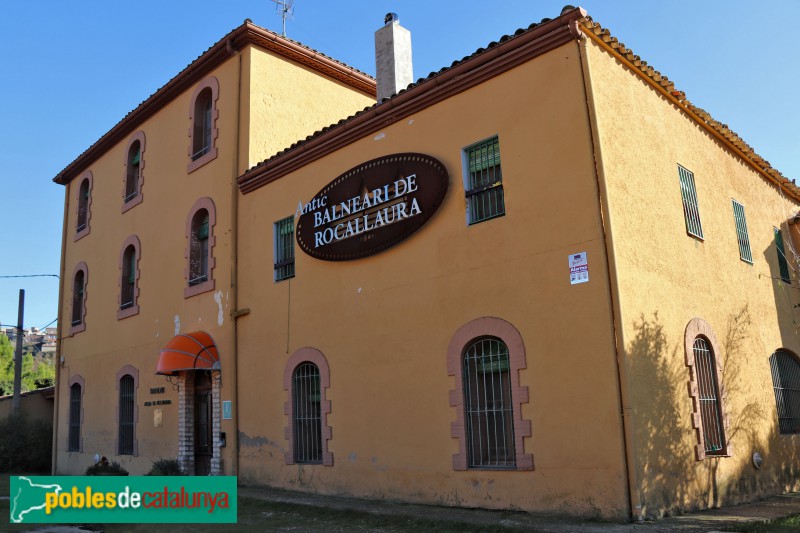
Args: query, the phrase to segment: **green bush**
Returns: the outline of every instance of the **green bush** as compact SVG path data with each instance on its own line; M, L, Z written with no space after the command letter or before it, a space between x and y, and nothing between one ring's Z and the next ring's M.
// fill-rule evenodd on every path
M181 476L185 474L182 471L178 459L159 459L154 461L151 470L146 474L149 476Z
M86 476L109 475L114 475L125 476L129 475L128 471L123 468L119 463L113 462L109 464L107 459L104 456L101 461L88 467L85 473Z
M23 411L15 415L10 415L0 421L0 472L20 472L49 473L51 468L52 453L52 423L39 420L30 420Z

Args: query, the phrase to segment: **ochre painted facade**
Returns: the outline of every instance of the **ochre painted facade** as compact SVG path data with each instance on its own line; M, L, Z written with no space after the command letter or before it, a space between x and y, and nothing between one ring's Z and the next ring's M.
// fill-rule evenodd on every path
M96 452L120 462L134 474L145 473L154 459L176 456L192 472L196 425L195 371L181 371L168 382L154 374L159 352L176 334L202 330L213 336L221 366L212 373L212 473L237 474L242 482L312 492L414 502L627 519L729 504L798 488L798 436L779 433L769 357L779 348L800 354L795 325L796 275L782 282L772 228L782 228L788 251L800 234L792 221L800 206L800 191L659 75L613 39L578 8L506 38L372 108L364 77L274 37L240 44L233 54L192 78L215 48L186 70L187 85L144 119L124 122L130 133L100 146L90 163L80 158L55 180L67 184L61 307L61 337L57 397L56 472L81 474ZM439 160L450 177L442 205L420 229L388 250L348 262L315 260L294 244L294 277L275 282L277 222L290 216L342 174L372 159L411 151ZM466 464L462 359L472 341L499 338L508 346L514 465L477 469ZM466 200L467 148L498 137L505 207L503 216L469 225ZM714 350L725 429L722 452L704 451L693 343L705 338ZM185 298L190 212L204 197L213 200L213 289ZM191 97L209 75L218 80L216 158L187 174ZM314 363L321 388L308 396L320 404L319 460L298 460L293 380L304 363ZM118 376L136 370L135 455L116 455ZM122 245L133 234L140 243L138 314L118 320ZM142 203L121 213L125 152L137 131L144 132ZM693 173L704 238L687 235L678 164ZM69 388L78 376L84 387L82 450L68 453ZM71 274L83 262L88 267L83 330L70 335L73 294ZM92 175L90 231L76 240L77 188L88 170ZM745 207L753 264L740 259L732 199ZM585 251L589 282L571 284L570 258ZM231 402L230 419L222 415L222 402ZM764 458L759 470L752 464L755 451Z
M614 269L614 292L618 301L619 341L624 350L635 459L633 466L645 514L731 504L767 494L798 488L798 436L779 435L769 358L780 347L798 353L796 288L780 280L773 228L782 228L789 247L789 220L798 210L798 201L778 189L710 133L592 41L585 41L605 193L605 203ZM684 347L684 329L695 316L709 322L720 342L718 360L723 367L722 380L730 457L696 460L693 450L698 442L691 424L692 401L687 390L689 379ZM677 164L693 171L704 240L686 235ZM732 200L744 205L754 264L740 260ZM765 459L761 470L754 469L751 456L758 451Z
M590 514L600 509L624 516L624 458L613 357L613 333L592 151L577 48L572 43L380 130L241 198L240 257L240 305L252 311L239 321L239 363L249 371L240 375L240 389L252 391L240 414L241 447L240 472L242 480L331 493L481 507L510 507ZM330 262L314 259L296 249L296 277L276 283L264 283L264 266L272 263L271 229L274 222L290 214L340 174L365 161L398 152L422 152L440 160L451 178L445 201L429 222L409 239L380 254L354 261ZM525 453L533 454L534 472L453 471L451 456L459 451L449 429L458 416L448 399L457 379L447 373L447 347L458 328L480 317L497 317L513 325L524 338L527 368L520 372L520 384L529 388L530 401L522 405L523 418L532 422L532 437L524 439ZM324 353L332 372L330 389L333 467L285 465L287 417L282 412L287 393L280 384L289 355L307 345ZM500 141L507 215L473 226L466 226L461 149L496 134ZM568 255L586 250L590 259L592 283L569 287ZM521 118L520 108L538 119Z
M159 352L175 334L202 331L209 333L220 350L223 368L236 368L230 351L233 344L232 305L234 232L236 211L236 177L255 161L339 118L344 111L355 112L371 102L373 97L249 42L181 92L143 122L130 125L133 131L83 168L73 164L72 179L66 182L65 242L62 267L61 335L59 381L56 445L56 473L81 475L97 454L119 462L133 473L147 473L154 459L177 456L181 453L177 429L182 422L180 392L185 376L177 376L169 383L154 372ZM213 289L186 298L188 258L188 220L197 201L213 206L214 216L210 226ZM218 94L215 102L216 158L188 172L192 99L196 88L211 79L216 80ZM126 365L136 371L135 454L118 455L118 374ZM215 374L215 440L221 431L229 435L226 447L214 446L218 473L232 472L236 433L231 420L220 420L220 395L232 400L236 385L232 371ZM139 239L137 315L118 319L123 244L133 235ZM132 138L143 132L141 203L123 211L127 151ZM82 450L68 452L69 386L77 375L84 383ZM72 272L81 261L87 265L83 330L70 335L73 301ZM87 170L92 174L89 232L75 241L78 212L78 189ZM303 108L304 121L291 121L270 107L271 98L291 108ZM204 55L181 74L187 78L203 68ZM327 101L336 101L337 108L328 107Z

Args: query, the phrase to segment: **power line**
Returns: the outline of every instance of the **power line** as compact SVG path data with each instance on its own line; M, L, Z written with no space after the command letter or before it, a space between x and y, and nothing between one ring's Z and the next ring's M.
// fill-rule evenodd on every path
M60 276L55 274L30 274L28 275L0 275L0 278L22 278L43 277L54 277L60 279Z

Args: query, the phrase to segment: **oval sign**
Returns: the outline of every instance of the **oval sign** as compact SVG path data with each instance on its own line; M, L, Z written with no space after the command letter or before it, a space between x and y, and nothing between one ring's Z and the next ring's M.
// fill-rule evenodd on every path
M354 167L335 179L303 206L298 220L296 232L298 245L309 255L322 260L339 261L356 259L380 252L406 239L428 221L444 200L449 182L447 170L440 161L427 155L416 153L400 153L377 158Z

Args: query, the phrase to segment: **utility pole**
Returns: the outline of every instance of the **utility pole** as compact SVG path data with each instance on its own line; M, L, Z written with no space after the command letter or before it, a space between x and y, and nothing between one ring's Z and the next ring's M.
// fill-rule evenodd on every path
M12 414L18 414L20 407L21 382L22 364L22 352L24 332L23 327L24 304L25 294L24 288L19 290L19 300L17 330L16 345L14 364L15 369L13 387L12 410Z

